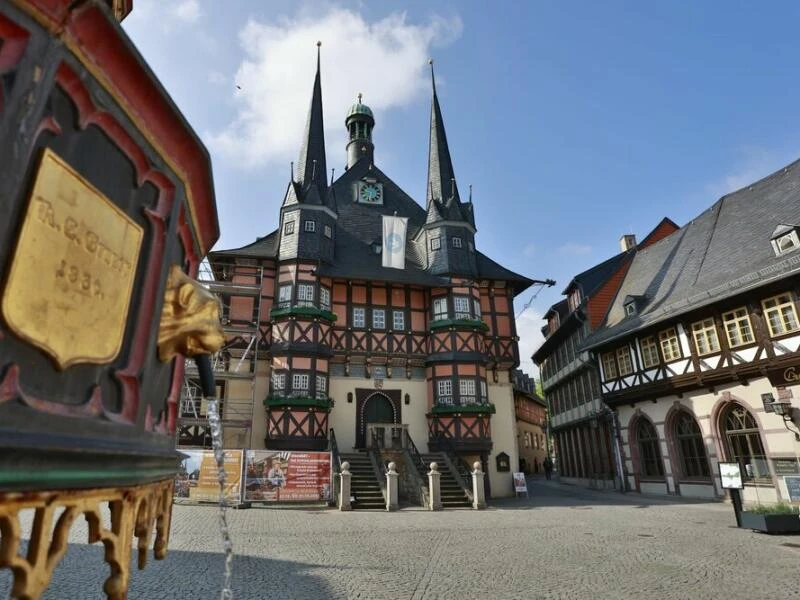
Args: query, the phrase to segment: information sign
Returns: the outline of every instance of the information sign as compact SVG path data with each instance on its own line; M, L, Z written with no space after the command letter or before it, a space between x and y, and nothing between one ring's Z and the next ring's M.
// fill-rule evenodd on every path
M800 502L800 476L787 476L783 478L786 485L789 496L790 502Z
M743 489L743 485L740 466L737 462L720 462L719 467L722 489Z

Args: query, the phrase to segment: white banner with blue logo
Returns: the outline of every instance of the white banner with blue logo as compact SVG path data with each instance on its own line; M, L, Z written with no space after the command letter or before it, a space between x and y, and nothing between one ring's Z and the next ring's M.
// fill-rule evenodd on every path
M383 215L383 236L382 259L382 266L390 268L405 269L405 251L407 224L408 218Z

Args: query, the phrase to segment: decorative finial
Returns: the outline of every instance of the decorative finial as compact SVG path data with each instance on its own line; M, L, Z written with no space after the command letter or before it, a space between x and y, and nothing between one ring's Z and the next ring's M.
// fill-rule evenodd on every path
M469 184L469 203L472 204L472 188L473 188L472 184Z
M362 93L359 92L357 95L358 103L359 104L363 103L362 102Z
M321 41L317 41L316 45L317 45L318 48L321 47L322 43Z
M433 69L434 62L432 58L428 60L428 64L430 65L432 84L434 94L436 93L435 82L434 67Z
M331 178L330 182L332 186L334 180L335 168L332 168L331 171Z
M312 173L311 178L312 182L314 182L316 177L316 172L317 160L313 158L312 163Z
M293 165L293 161L291 161L290 164L290 171L291 181L294 182L294 176Z

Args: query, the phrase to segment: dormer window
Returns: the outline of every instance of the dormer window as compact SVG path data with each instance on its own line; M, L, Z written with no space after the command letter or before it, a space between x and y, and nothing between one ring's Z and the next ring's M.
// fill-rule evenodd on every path
M771 242L775 255L778 256L791 252L800 248L800 237L798 237L798 226L785 224L780 224L774 231L771 237Z
M636 314L636 307L635 302L631 302L625 305L625 312L627 316L628 316Z
M581 294L579 289L575 288L569 293L568 298L568 304L570 311L575 311L580 304L581 300Z
M626 316L630 316L634 315L638 313L644 296L633 295L629 295L624 298L623 303L624 310Z

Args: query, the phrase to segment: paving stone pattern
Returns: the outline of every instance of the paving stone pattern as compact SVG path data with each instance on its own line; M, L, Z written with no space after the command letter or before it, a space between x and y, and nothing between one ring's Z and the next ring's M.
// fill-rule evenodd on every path
M528 600L533 599L723 599L727 600L800 598L800 549L783 544L800 544L800 537L772 536L736 529L731 506L717 503L695 503L591 491L537 479L529 482L530 499L497 501L487 511L453 510L434 513L412 508L393 513L364 511L344 513L316 508L276 508L229 511L236 553L233 582L236 600L281 599L443 600L448 599ZM133 570L129 600L199 600L219 598L223 562L214 506L175 506L170 553L165 561L150 561L144 571ZM86 545L85 525L74 525L72 543L44 599L105 599L100 591L107 571L102 562L102 547ZM0 571L0 597L8 596L10 576Z

